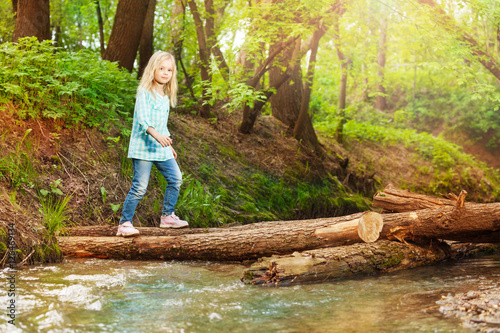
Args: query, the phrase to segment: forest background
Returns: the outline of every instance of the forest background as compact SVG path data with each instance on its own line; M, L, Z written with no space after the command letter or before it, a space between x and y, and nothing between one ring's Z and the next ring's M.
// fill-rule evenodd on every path
M74 0L2 0L0 8L0 98L2 117L0 121L0 159L2 251L6 251L6 224L18 220L19 257L25 263L60 259L56 237L69 225L116 224L133 172L126 155L136 89L142 70L154 51L165 50L175 54L180 85L180 105L172 112L169 124L185 178L177 212L194 227L218 226L269 220L283 220L342 215L369 209L372 195L389 183L421 193L437 195L467 189L470 200L485 202L500 200L500 88L500 0L361 0L343 1L321 0L188 0ZM160 173L153 173L149 191L136 212L137 225L156 227L161 210L162 194L166 185Z

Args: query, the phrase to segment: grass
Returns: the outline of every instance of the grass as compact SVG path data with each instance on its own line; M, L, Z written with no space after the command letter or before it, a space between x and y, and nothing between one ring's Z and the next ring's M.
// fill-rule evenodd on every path
M68 204L71 199L72 195L67 195L64 197L58 197L54 195L48 195L46 196L41 196L40 201L41 205L40 212L43 218L43 223L49 235L54 236L58 235L64 232L65 229L69 222L68 217L69 210L68 208Z
M344 130L344 135L354 140L375 142L385 147L402 143L406 149L412 150L417 154L413 164L422 175L426 170L433 179L429 183L427 189L420 189L426 192L437 194L452 190L458 190L462 189L473 190L478 193L477 197L489 198L488 200L500 200L500 173L477 159L473 156L464 152L462 147L447 141L441 137L437 137L425 132L417 132L416 130L402 129L358 122L354 120L350 120L345 123ZM315 128L320 131L326 136L333 137L337 125L335 120L329 119L315 124ZM485 187L480 184L482 177L492 186ZM424 165L419 160L431 162L431 169ZM483 174L479 177L471 177L471 173ZM408 180L410 188L413 180Z

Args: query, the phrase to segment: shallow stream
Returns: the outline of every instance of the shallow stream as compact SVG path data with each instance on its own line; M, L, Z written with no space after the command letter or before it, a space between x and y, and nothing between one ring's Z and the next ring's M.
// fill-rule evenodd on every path
M146 262L91 259L69 259L62 263L25 268L16 273L16 327L7 323L8 318L4 309L0 323L0 332L260 332L473 332L461 326L459 320L441 315L435 302L443 295L477 289L500 279L500 254L452 262L382 275L287 287L266 287L245 285L239 281L245 266L216 263ZM0 303L6 305L9 300L3 291L0 298ZM1 274L2 280L7 282L7 274L5 269ZM4 281L4 289L9 288Z

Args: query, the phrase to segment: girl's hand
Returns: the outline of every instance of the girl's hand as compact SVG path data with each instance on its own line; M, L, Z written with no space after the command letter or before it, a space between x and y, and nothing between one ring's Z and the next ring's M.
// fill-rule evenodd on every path
M174 148L171 146L172 154L173 152L174 159L177 159L177 155L178 156Z
M172 143L172 139L169 137L165 135L158 134L158 136L154 138L163 146L161 147L167 147L171 145Z
M167 147L171 145L172 143L172 139L166 135L163 135L158 132L155 128L151 127L149 127L147 131L157 142L161 144L162 147Z

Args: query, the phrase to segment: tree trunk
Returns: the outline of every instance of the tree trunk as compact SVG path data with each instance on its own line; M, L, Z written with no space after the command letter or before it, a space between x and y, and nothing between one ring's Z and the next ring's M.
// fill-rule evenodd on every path
M431 196L413 193L407 190L398 189L391 184L388 184L382 192L377 192L373 198L373 207L382 208L384 212L407 212L431 208L438 208L448 206L455 206L457 202L458 196L452 200L433 197ZM467 206L470 203L466 203Z
M352 60L346 58L340 47L340 40L338 35L333 35L338 37L335 39L337 40L336 47L338 57L341 63L341 75L338 106L339 114L339 121L335 135L336 140L340 143L344 142L343 128L346 121L345 112L346 105L347 85L348 70ZM336 30L338 33L338 25L336 25Z
M57 47L61 47L61 28L60 24L56 24L54 28L55 32L54 37L54 46Z
M148 8L149 0L119 0L111 34L103 59L115 62L116 60L120 66L131 72L133 68L139 46L141 36Z
M16 13L17 11L18 4L18 0L12 0L12 13Z
M201 80L206 82L207 84L211 84L211 76L209 72L210 55L210 51L209 46L206 39L204 25L195 1L191 0L188 3L195 23L198 42L200 71ZM208 103L209 98L208 91L204 86L202 94L202 102L201 115L207 119L210 115L210 106Z
M264 222L205 233L183 234L172 236L141 236L130 239L115 237L59 237L60 247L65 255L102 257L119 259L204 260L254 260L260 257L328 247L348 245L363 242L357 229L363 213L340 217L298 221L274 222ZM500 202L490 204L468 204L461 207L449 206L412 212L389 214L382 215L383 225L379 239L400 240L441 239L463 241L467 242L476 237L489 234L500 230ZM374 229L379 223L374 221Z
M98 21L99 30L100 42L100 47L101 57L103 57L105 52L105 48L104 31L104 26L103 22L101 9L99 0L95 0L94 2L96 6L96 13Z
M20 38L32 36L37 37L39 41L47 40L51 39L50 20L50 0L18 0L17 5L17 14L15 27L13 37L14 43Z
M192 76L188 73L184 65L182 53L183 45L183 36L185 16L185 8L184 4L182 0L176 0L172 9L171 22L171 43L173 46L174 54L179 67L182 71L184 75L185 83L190 92L191 96L193 100L197 100L193 89L192 84L194 80Z
M217 231L205 233L203 228L193 234L182 234L170 236L141 236L133 238L111 237L90 237L76 236L59 238L60 247L65 255L74 256L85 256L134 259L155 259L168 260L172 259L187 260L216 260L220 261L243 260L254 260L260 257L276 254L285 254L310 249L350 244L362 241L357 232L357 225L363 214L359 213L343 217L297 221L264 222L230 228L221 228Z
M223 15L225 6L222 7L220 13L216 13L215 9L214 0L204 0L206 14L207 12L205 27L205 33L209 55L214 55L216 61L221 75L226 82L230 81L229 80L229 68L226 62L222 52L217 44L217 38L215 34L215 21L217 14Z
M139 48L139 58L138 79L142 77L145 68L150 59L154 52L153 45L154 21L155 15L155 11L157 0L149 0L148 8L142 31Z
M448 259L454 259L459 258L482 251L487 252L492 245L486 244L471 245L467 244L455 244L449 245L443 242L429 242L419 245L395 242L385 240L370 244L361 244L332 248L327 248L298 252L288 255L263 258L246 270L241 280L247 284L270 285L287 285L308 282L323 282L340 278L378 273L391 272L432 264Z
M388 19L384 18L381 23L380 30L379 42L378 55L378 77L377 88L376 109L383 112L386 108L387 104L385 95L386 95L385 85L384 78L385 65L386 61L386 49L387 31Z
M326 31L322 25L314 32L311 44L311 53L308 66L308 70L306 76L299 115L293 131L294 137L312 148L317 152L321 152L321 147L313 127L309 113L309 109L310 99L314 75L314 67L316 62L316 58L319 45L319 41Z
M483 49L474 38L462 30L451 17L447 15L445 11L433 0L418 0L419 3L431 7L433 18L446 30L458 35L457 39L462 41L469 46L471 51L476 57L479 62L499 80L500 80L500 64L489 54L485 51Z
M399 240L414 240L424 238L433 239L441 239L468 242L475 242L479 238L484 236L488 237L493 233L500 230L500 203L493 203L489 204L467 204L463 206L447 206L439 208L427 209L416 211L383 215L384 225L380 235L380 239Z
M255 71L253 77L248 79L246 83L247 85L256 89L259 87L259 82L266 72L271 69L275 58L285 49L296 42L298 38L289 38L289 40L278 48L273 49L265 60ZM260 114L262 108L270 97L274 94L269 90L265 92L265 97L264 101L254 101L254 107L244 106L242 122L239 129L242 134L249 134L252 130L258 115ZM290 79L289 69L288 68L286 73L280 77L281 78L269 86L277 91L278 91L282 85Z
M263 258L246 270L241 280L247 284L261 284L284 285L295 284L307 282L321 282L346 277L370 274L381 272L394 271L432 264L450 257L449 247L444 243L435 242L429 246L421 246L384 240L368 244L357 244L332 248L325 248L294 253L290 255L275 256Z
M451 199L438 198L430 196L413 193L407 190L401 190L389 184L383 191L376 194L373 199L373 206L375 207L382 208L382 212L409 212L417 210L437 208L448 206L449 207L454 207L462 205L467 206L476 205L473 203L464 203L466 192L464 191L458 196L451 194L446 195ZM466 241L477 243L500 243L500 231L494 231L484 234L472 235Z
M288 126L292 132L299 115L303 93L302 76L300 66L295 66L293 56L296 52L295 48L300 46L298 41L287 47L283 46L288 43L283 38L270 45L269 52L271 53L277 50L282 50L276 60L280 65L274 67L269 70L269 85L273 86L278 82L282 80L283 76L288 75L292 83L281 86L272 97L270 101L271 103L272 115ZM285 72L280 68L288 68Z
M239 129L241 133L246 134L250 134L255 124L256 119L261 112L263 107L267 102L273 94L273 90L266 90L264 99L260 101L254 101L254 107L250 107L249 105L245 105L243 109L243 117L242 122ZM271 86L277 91L284 83L288 81L289 76L282 76L280 82L275 82L275 86Z

